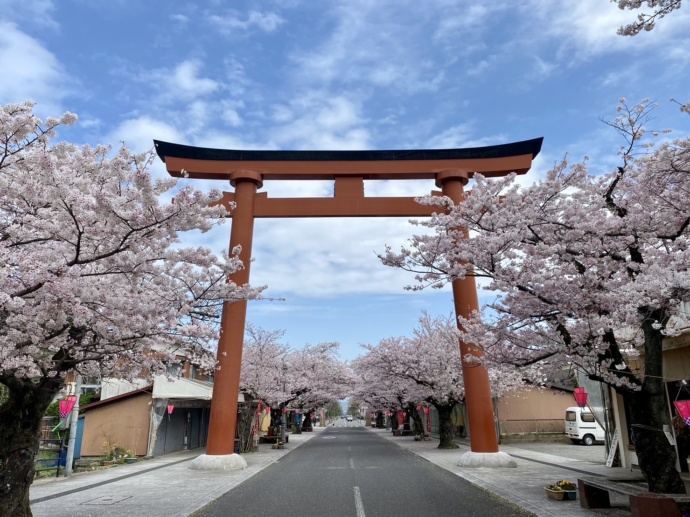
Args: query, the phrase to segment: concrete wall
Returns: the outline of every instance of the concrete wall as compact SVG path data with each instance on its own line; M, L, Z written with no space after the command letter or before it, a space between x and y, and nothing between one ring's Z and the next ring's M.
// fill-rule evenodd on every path
M687 347L690 345L690 332L680 336L665 340L665 345L667 342L671 345L663 351L663 365L664 377L666 381L671 381L690 380L688 377L690 370L690 348Z
M137 455L145 455L148 442L151 394L143 393L119 401L88 409L86 411L81 456L103 456L103 444L107 441L128 449L135 451Z
M542 390L534 388L525 388L525 389L510 393L500 399L497 405L497 410L502 438L536 438L551 434L555 440L564 436L564 421L566 408L574 406L575 402L572 393L547 388Z

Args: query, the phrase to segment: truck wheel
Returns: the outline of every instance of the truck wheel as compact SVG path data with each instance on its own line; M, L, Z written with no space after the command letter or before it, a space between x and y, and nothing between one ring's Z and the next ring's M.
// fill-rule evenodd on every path
M595 440L593 436L589 434L588 434L584 436L583 440L583 444L587 446L589 446L593 444Z
M581 440L577 439L572 439L571 437L571 442L576 445L581 443Z

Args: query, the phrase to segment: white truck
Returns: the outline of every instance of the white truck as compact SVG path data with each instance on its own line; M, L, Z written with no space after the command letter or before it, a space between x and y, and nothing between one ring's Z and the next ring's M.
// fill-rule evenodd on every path
M570 407L566 409L565 420L565 433L573 443L578 444L591 445L597 442L603 442L605 439L605 431L596 420L592 412L587 408L583 409L579 407Z

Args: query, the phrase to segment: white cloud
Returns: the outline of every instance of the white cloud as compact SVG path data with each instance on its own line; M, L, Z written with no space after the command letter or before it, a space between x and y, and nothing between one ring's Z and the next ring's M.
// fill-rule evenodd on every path
M423 51L424 47L419 45L419 38L428 38L429 20L435 18L434 8L420 9L418 4L409 5L405 2L373 2L365 0L354 0L340 3L324 14L332 28L324 39L315 39L307 51L297 50L290 55L296 67L293 80L301 83L324 84L335 82L350 84L369 84L376 87L411 93L436 91L444 77L443 64L438 56Z
M241 15L237 11L233 11L224 16L216 15L210 15L209 20L223 35L235 35L251 31L252 29L256 28L263 32L269 33L274 31L286 21L276 13L270 12L249 11L247 15Z
M37 26L43 29L47 28L53 30L59 27L53 16L55 9L54 0L34 0L19 2L16 0L0 0L0 10L5 20L19 21Z
M293 100L289 108L282 108L292 113L292 119L286 124L280 125L270 131L270 139L279 149L320 149L353 150L370 148L370 136L367 126L367 122L361 115L361 103L355 99L342 96L331 97L327 92L319 92L313 91L305 94Z
M106 136L106 141L111 142L114 147L122 143L134 152L145 152L153 149L153 139L177 143L184 141L184 137L175 129L166 123L146 116L140 116L140 117L123 121ZM153 165L151 171L153 176L163 178L170 178L164 165L160 160L156 160Z
M543 80L549 77L555 71L559 69L559 64L555 62L549 62L543 59L538 56L534 56L534 65L532 71L535 79L539 80Z
M229 57L224 60L223 64L225 69L225 81L226 87L230 94L236 97L246 96L251 99L251 93L247 93L247 89L251 86L251 82L247 76L244 65L238 60L232 57Z
M426 145L430 148L437 149L444 149L470 147L477 146L467 144L473 133L473 125L468 122L466 123L450 127L429 139Z
M323 218L319 219L258 220L255 224L254 253L255 261L252 265L252 283L261 284L270 283L268 295L277 296L295 295L309 297L326 297L356 293L401 293L405 285L413 283L413 279L409 273L382 265L375 254L384 251L386 243L398 248L417 229L409 225L406 218L395 219L385 218Z
M64 99L72 93L71 82L61 64L54 54L45 48L40 42L18 29L15 24L0 21L0 69L5 71L0 84L0 103L15 103L30 99L37 103L36 110L38 114L56 116L61 115L63 110L62 105Z
M541 44L540 40L550 40L556 44L562 59L588 60L595 56L624 51L637 53L646 48L662 46L677 35L687 30L687 23L690 16L684 11L675 12L657 25L654 38L648 38L643 34L635 38L617 36L617 28L633 21L639 12L620 10L615 3L599 0L580 0L568 3L565 9L563 4L549 0L531 0L522 4L523 13L531 15L527 18L525 32L532 27L539 27L545 30L530 31L534 43Z
M198 76L199 71L201 67L201 62L194 60L188 60L179 64L174 70L171 79L173 81L172 86L177 92L189 95L193 97L206 95L216 91L220 87L216 81L206 78L202 78Z
M187 24L189 21L189 17L183 14L176 13L170 15L170 19L176 22L178 22L182 24Z
M159 94L154 100L160 103L171 103L190 102L217 92L220 88L220 84L214 80L200 76L202 61L194 59L189 59L181 62L172 69L160 68L139 74L138 80L143 83L154 85Z

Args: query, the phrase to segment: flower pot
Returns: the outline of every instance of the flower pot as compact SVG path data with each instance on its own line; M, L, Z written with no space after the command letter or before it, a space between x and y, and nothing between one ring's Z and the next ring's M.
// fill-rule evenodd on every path
M138 460L137 459L136 457L127 457L129 458L125 458L125 463L130 464L134 463Z
M561 501L566 500L576 500L577 490L552 490L548 488L545 488L548 497L552 499Z

